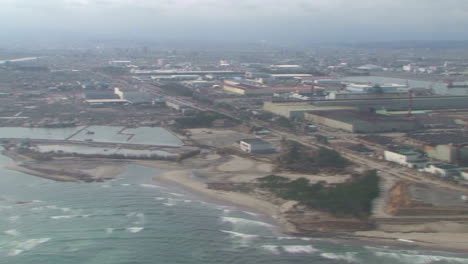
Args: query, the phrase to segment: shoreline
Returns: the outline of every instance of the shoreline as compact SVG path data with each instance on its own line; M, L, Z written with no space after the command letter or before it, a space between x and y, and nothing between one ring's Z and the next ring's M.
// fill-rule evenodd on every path
M273 224L277 233L297 237L327 240L333 243L340 242L363 245L374 244L385 246L393 246L397 248L405 248L425 250L436 250L457 253L468 253L468 239L463 240L464 233L460 234L461 238L454 242L449 239L454 233L442 233L388 232L377 230L354 232L335 232L331 231L302 233L297 230L296 226L280 215L285 211L284 205L277 205L249 194L209 189L204 182L192 177L197 165L213 164L213 160L209 159L205 160L201 159L191 160L189 164L182 162L133 160L127 160L125 166L121 166L121 161L96 159L68 159L68 162L83 164L89 162L103 167L101 173L108 175L97 179L105 180L115 178L129 164L134 164L155 169L164 170L159 174L151 179L173 187L179 187L189 193L202 196L202 198L207 198L218 204L232 206L252 211L257 214L267 222ZM16 163L6 165L5 168L56 181L71 182L78 182L81 180L65 175L50 175L19 166L20 156L8 155ZM214 163L217 169L224 163ZM98 172L98 168L92 168L90 169ZM457 242L462 243L460 247Z
M422 233L386 232L377 230L353 232L315 232L307 234L302 234L296 230L294 226L283 219L277 218L280 213L280 207L268 202L246 194L214 190L208 189L204 183L193 179L191 170L172 170L164 172L157 176L153 177L154 181L173 185L180 187L189 192L201 195L208 199L242 208L247 208L266 217L274 223L278 228L279 233L300 238L320 239L326 241L335 242L344 242L352 244L362 245L375 244L379 246L390 246L399 249L408 249L427 250L444 251L454 253L468 253L468 248L462 244L461 246L447 245L441 245L439 241L440 236L453 235L449 233ZM433 236L434 243L416 239L405 239L407 235L421 236ZM395 237L396 234L402 237ZM460 235L465 237L465 234ZM450 243L457 243L452 241Z
M280 209L278 206L268 202L243 193L221 191L208 189L205 184L192 178L192 172L189 170L172 170L163 172L159 175L152 178L154 181L177 186L180 187L188 192L197 194L214 201L214 202L228 204L240 208L254 211L256 213L267 218L268 222L273 223L276 225L281 233L293 235L297 234L296 230L285 221L279 218L280 213Z

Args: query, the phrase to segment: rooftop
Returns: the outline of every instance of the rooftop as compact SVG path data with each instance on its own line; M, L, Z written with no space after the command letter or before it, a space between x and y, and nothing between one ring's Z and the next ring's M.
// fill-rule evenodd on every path
M240 141L243 142L250 144L268 144L270 143L266 141L259 138L253 138L249 139L244 139Z

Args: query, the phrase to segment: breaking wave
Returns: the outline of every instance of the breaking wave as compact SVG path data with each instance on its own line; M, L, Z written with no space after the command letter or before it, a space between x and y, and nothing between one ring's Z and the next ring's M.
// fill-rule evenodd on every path
M305 253L310 254L318 252L318 250L313 247L309 245L306 246L302 245L290 245L286 246L282 246L282 248L285 252L293 254L298 254Z
M247 234L231 231L224 230L220 230L221 232L229 234L234 237L237 237L245 239L250 239L258 237L258 235Z
M345 261L349 263L359 263L355 256L357 254L354 252L348 252L344 254L328 253L324 253L320 254L320 256L327 259L336 260L341 260Z
M273 227L273 225L264 222L251 220L241 218L231 217L222 217L222 221L224 222L228 222L233 224L244 225L253 225L258 226Z

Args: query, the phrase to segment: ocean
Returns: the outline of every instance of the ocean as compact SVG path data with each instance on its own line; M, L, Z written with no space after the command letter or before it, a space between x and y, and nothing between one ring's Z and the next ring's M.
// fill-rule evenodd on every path
M0 154L0 263L29 264L45 263L50 264L181 264L185 263L206 264L238 263L242 264L261 263L307 263L414 264L468 263L468 255L431 251L400 249L386 246L370 245L324 240L317 238L300 238L285 236L266 217L244 209L216 203L174 187L160 185L151 178L162 171L131 164L126 171L114 180L96 183L61 183L4 169L3 166L13 161Z

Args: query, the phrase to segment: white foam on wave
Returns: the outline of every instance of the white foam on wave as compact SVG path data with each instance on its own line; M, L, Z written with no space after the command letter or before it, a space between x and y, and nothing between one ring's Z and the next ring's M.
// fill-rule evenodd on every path
M19 232L15 229L10 229L12 230L7 230L3 232L4 234L12 236L18 236L19 234Z
M258 235L255 235L242 233L231 231L224 230L220 230L221 232L229 234L234 237L238 237L244 239L252 239L258 237Z
M15 249L13 249L8 252L8 256L16 256L22 253L22 252L30 250L36 247L41 244L48 242L51 239L49 238L41 238L37 239L30 239L23 242L21 242L17 243Z
M121 186L126 186L124 187L129 186L130 186L130 184L121 184Z
M16 256L22 253L24 250L18 249L12 249L14 250L10 250L7 255L10 256Z
M278 240L296 240L299 238L295 237L277 237Z
M106 233L109 234L113 233L114 229L115 228L106 228Z
M41 203L44 201L40 200L34 200L31 202L36 203Z
M336 260L341 260L345 261L349 263L359 263L355 256L356 254L356 252L348 252L344 254L330 253L324 253L320 254L320 256L327 259Z
M258 216L260 215L252 212L246 211L242 211L243 213L253 216Z
M273 225L264 222L258 221L250 220L242 218L230 217L222 217L222 221L224 222L228 222L232 224L245 225L253 225L269 227L273 227Z
M185 195L177 193L168 193L174 196L181 197L185 196Z
M140 232L145 228L141 227L129 227L131 228L127 228L127 231L131 233L136 233Z
M191 200L184 200L185 203L191 203L193 201Z
M177 204L176 202L177 200L176 199L168 198L168 202L162 204L169 207L175 206Z
M46 206L45 207L45 208L50 209L57 209L59 208L55 205L48 205Z
M163 187L158 185L152 184L140 184L140 186L145 188L160 189L166 189Z
M20 217L18 216L12 216L8 218L8 221L12 223L14 223L18 221Z
M416 264L431 264L431 263L444 261L445 262L456 263L467 264L468 260L465 258L449 257L429 255L416 255L396 253L384 252L375 252L375 255L379 257L385 257L400 261L401 262Z
M160 197L155 197L155 200L159 200L160 201L165 200L168 198Z
M56 220L64 219L79 218L87 218L91 215L88 214L86 215L62 215L52 216L49 218Z
M285 246L282 246L282 248L285 252L293 254L301 254L305 253L310 254L318 252L318 250L313 247L309 245L289 245Z
M55 220L62 219L68 219L78 217L78 215L61 215L57 216L51 216L50 218Z
M280 254L280 250L278 249L281 247L274 245L262 245L261 248L275 255L279 255Z

